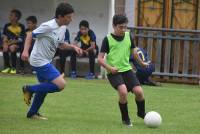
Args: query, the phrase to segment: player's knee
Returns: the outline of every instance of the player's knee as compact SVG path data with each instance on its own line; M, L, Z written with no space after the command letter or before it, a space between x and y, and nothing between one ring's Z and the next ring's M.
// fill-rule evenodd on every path
M10 49L10 52L16 52L16 48L12 47L8 48Z
M65 90L64 89L66 85L66 83L63 79L63 81L59 83L58 88L59 86L59 91Z
M140 91L136 92L135 96L136 94L136 99L139 100L143 100L144 98L144 96L143 91Z
M8 52L8 47L7 46L3 46L3 52Z
M125 97L127 97L128 93L126 92L120 92L120 96Z
M134 90L135 95L137 99L137 100L141 100L144 99L144 94L142 88L138 86L138 88L137 86Z

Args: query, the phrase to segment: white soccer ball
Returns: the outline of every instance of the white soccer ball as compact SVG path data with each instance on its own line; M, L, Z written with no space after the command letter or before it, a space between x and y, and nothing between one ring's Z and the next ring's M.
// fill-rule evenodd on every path
M144 121L144 123L149 127L155 128L161 125L162 119L159 113L154 111L152 111L148 112L145 116Z

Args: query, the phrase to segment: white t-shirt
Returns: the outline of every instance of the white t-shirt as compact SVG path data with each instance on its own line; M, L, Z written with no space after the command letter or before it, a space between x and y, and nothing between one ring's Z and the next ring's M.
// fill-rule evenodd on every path
M33 37L37 38L36 39L33 49L31 53L30 60L30 64L35 67L39 67L51 62L56 52L57 48L60 43L64 43L65 34L66 30L66 26L65 25L61 26L58 25L55 19L52 19L52 20L42 23L39 27L32 32Z

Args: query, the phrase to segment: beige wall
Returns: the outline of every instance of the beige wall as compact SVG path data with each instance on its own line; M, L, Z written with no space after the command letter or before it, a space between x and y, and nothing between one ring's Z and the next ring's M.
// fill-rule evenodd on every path
M115 0L115 13L118 14L124 14L125 12L125 1L127 0Z
M129 21L128 26L131 27L135 26L135 0L115 0L115 13L118 14L126 14L127 18L128 16Z
M22 17L20 21L20 22L25 24L25 18L30 15L34 15L37 16L38 20L38 25L43 22L48 20L54 17L55 9L58 3L63 2L61 1L66 1L73 5L73 6L75 10L75 14L74 18L72 22L68 27L70 31L71 35L71 39L72 41L75 36L75 35L78 30L78 25L81 20L84 19L89 20L91 29L93 29L97 36L97 41L98 45L101 45L102 40L104 36L106 36L108 29L109 10L110 8L109 1L107 0L94 0L83 0L33 0L1 0L0 5L0 28L2 28L8 21L8 19L9 11L14 8L20 9L22 13Z
M1 0L0 5L0 27L3 27L5 23L9 22L8 21L8 18L9 12L11 9L16 8L20 10L21 10L22 14L22 18L21 18L20 22L25 23L25 18L30 15L36 15L38 19L39 24L40 23L49 19L50 17L51 19L54 15L55 5L51 3L54 3L54 0L43 0L45 1L39 0L5 0Z

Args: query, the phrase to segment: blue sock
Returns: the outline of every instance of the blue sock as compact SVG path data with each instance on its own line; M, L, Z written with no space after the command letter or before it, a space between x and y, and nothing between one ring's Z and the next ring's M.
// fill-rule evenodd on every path
M29 86L27 87L28 91L30 91L32 93L50 93L59 92L59 89L57 85L53 83L40 83L40 84Z
M39 110L39 109L43 103L45 98L47 94L45 93L36 93L34 97L34 99L30 109L28 113L27 112L27 117L31 117L33 115L37 114Z

